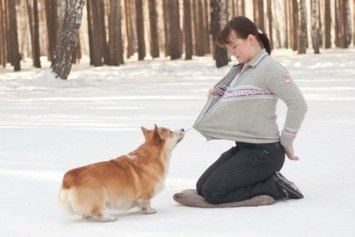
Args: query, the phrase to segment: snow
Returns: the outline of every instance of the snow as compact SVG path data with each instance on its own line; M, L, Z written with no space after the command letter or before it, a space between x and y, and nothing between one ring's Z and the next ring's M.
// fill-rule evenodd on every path
M117 222L101 223L83 220L79 217L69 215L58 207L57 196L63 174L71 168L116 157L132 150L143 142L140 126L151 128L156 124L174 129L191 127L206 100L207 90L228 71L231 65L217 70L210 57L197 57L191 61L179 60L173 61L162 59L137 62L132 60L119 67L91 67L84 63L73 67L68 81L53 79L47 69L34 69L24 65L22 71L14 73L10 66L0 69L0 218L0 236L54 236L188 236L355 236L355 165L353 147L355 139L355 48L324 50L318 56L310 52L305 55L298 55L288 50L276 50L272 55L287 68L305 96L309 109L301 130L295 142L295 150L301 161L286 161L282 173L297 184L305 195L305 199L280 202L270 206L240 208L206 209L184 207L174 202L171 195L184 189L193 188L198 177L222 153L234 144L229 141L207 141L194 130L190 130L174 150L164 190L153 199L152 206L158 212L153 215L139 215L136 209L121 214ZM279 102L278 112L280 127L285 117L285 106Z

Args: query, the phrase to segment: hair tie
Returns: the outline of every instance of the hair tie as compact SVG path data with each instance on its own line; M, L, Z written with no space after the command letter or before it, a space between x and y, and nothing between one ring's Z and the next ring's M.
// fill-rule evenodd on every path
M259 29L257 29L257 30L259 34L263 34L263 32Z

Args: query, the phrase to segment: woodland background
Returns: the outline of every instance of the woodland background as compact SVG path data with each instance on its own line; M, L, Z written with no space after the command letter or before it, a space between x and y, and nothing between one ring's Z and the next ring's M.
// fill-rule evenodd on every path
M53 68L56 58L61 65L81 62L81 58L85 55L89 56L91 65L95 66L124 64L125 60L132 57L138 60L144 60L157 58L184 59L189 60L196 56L212 55L216 62L217 67L226 65L229 60L226 50L215 46L213 38L228 20L237 15L245 15L255 22L260 30L268 34L273 48L290 48L301 54L306 53L308 48L313 48L313 53L319 53L320 47L325 49L333 47L346 48L355 44L355 0L290 0L286 1L268 0L109 0L0 0L0 63L2 67L13 66L15 71L21 70L21 60L29 58L33 60L33 67L41 67L41 60L50 60ZM65 79L70 71L70 66L65 73L59 71L60 78ZM66 57L67 62L59 58L66 53L71 55ZM70 48L67 44L68 39L72 39ZM73 21L66 21L70 16ZM71 49L67 52L60 49Z

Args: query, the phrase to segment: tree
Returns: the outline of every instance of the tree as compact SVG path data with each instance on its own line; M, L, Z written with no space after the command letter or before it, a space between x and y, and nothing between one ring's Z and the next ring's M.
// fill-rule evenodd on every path
M144 60L144 59L146 55L145 43L144 34L144 21L143 8L143 4L142 0L137 0L135 1L136 5L136 24L137 32L138 50L138 60Z
M39 26L38 11L38 7L37 0L33 0L33 4L31 7L31 3L30 4L29 0L26 1L27 5L28 13L30 28L31 39L32 53L33 66L37 68L41 67L40 57L40 53L39 32Z
M109 56L108 65L115 65L117 66L124 63L123 54L123 46L121 28L121 2L116 0L110 0L109 25L109 39L108 48Z
M8 56L9 60L8 60L14 67L14 71L20 71L21 69L20 62L21 58L20 56L18 40L17 25L16 10L15 1L10 0L6 0L8 9L8 27L7 31L8 39L8 46L9 52Z
M51 70L55 73L56 77L63 79L67 79L71 69L73 52L75 51L78 43L78 37L79 29L81 24L82 12L85 0L66 0L65 16L64 18L61 35L58 43L56 47L54 58L51 65Z
M191 20L192 22L191 13L191 5L190 0L183 0L184 12L183 25L184 30L185 48L185 59L187 60L192 59L193 50L192 37L192 29Z
M224 66L228 64L228 57L227 50L224 48L219 47L216 43L216 38L221 29L221 12L223 1L224 0L211 0L211 32L210 30L214 43L214 56L217 68Z
M306 53L307 43L307 17L305 0L298 0L299 17L298 20L298 40L297 49L299 54L303 54Z
M326 1L323 1L324 27L324 46L326 49L331 47L331 10L330 1L328 0L324 0Z
M6 16L5 10L3 6L4 6L4 0L0 0L0 63L4 68L6 65L6 39L5 35L6 35L5 31L6 27L6 23L5 25L6 20L5 16Z
M264 22L264 7L263 0L253 0L253 5L254 21L258 28L263 32L265 31Z
M90 59L90 64L96 66L102 66L104 63L107 64L109 56L108 55L105 26L105 20L103 0L87 0L88 19L89 37Z
M315 54L319 54L320 40L320 28L321 30L320 23L320 11L319 0L311 0L311 23L312 31L311 29L312 41L312 45Z
M150 53L153 58L155 58L159 57L159 46L158 27L157 18L158 18L157 14L156 5L156 0L149 0L148 4L149 10L150 30Z
M268 24L268 37L270 41L270 45L272 49L274 47L273 44L273 28L272 24L273 20L272 1L273 0L267 0L267 8Z
M181 58L182 53L181 48L181 33L180 26L179 5L179 1L177 0L168 0L167 4L168 12L168 17L169 37L169 50L170 56L172 60L176 59Z
M58 7L57 0L44 0L44 6L46 18L47 34L48 40L47 38L48 46L48 51L47 56L49 61L53 60L55 48L57 44L58 26L58 15L57 11Z
M355 47L355 0L353 0L353 44Z
M128 59L129 58L135 53L134 46L136 41L135 38L133 31L133 27L132 10L132 4L135 2L130 0L126 0L124 1L125 9L125 18L126 26L127 44L127 50L126 48L127 54L126 53Z

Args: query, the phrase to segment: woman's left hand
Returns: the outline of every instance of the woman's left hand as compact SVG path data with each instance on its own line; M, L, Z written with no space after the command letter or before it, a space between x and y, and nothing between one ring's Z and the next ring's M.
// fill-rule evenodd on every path
M299 160L299 157L294 154L294 149L292 145L288 147L285 147L285 152L287 156L290 160L294 160L295 161Z

